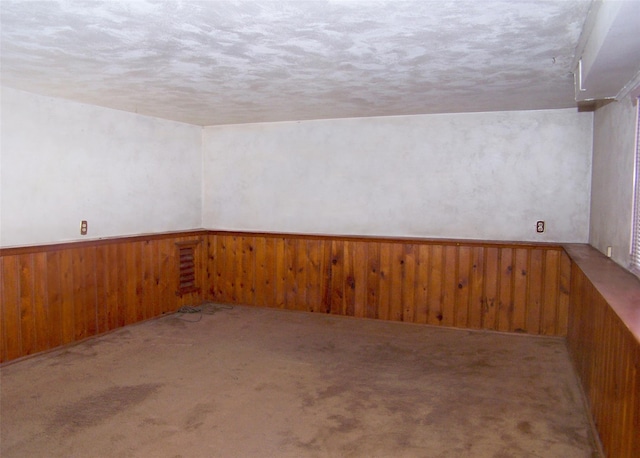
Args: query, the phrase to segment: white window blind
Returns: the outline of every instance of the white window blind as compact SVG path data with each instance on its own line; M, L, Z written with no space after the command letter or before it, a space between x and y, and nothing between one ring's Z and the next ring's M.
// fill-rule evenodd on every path
M631 269L640 274L640 97L638 97L636 105L636 131L635 154L634 194L633 226L632 231Z

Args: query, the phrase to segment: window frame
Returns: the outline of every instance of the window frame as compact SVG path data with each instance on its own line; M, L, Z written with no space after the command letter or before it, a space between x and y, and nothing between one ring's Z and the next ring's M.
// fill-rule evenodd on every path
M631 250L629 260L630 266L630 270L640 277L640 95L634 94L633 96L636 110L635 137L633 192L633 202L631 236ZM634 93L638 92L637 89Z

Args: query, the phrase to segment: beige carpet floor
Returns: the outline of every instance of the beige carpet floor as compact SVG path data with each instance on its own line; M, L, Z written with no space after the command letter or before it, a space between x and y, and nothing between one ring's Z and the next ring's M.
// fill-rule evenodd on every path
M468 331L259 308L237 307L211 315L188 315L170 315L1 367L0 456L5 457L550 457L598 457L580 390L562 339Z

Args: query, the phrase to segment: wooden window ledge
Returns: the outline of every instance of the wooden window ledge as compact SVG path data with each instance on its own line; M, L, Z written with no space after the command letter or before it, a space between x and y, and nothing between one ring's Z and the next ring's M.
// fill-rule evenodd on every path
M611 260L591 246L584 244L568 244L563 246L571 259L582 271L598 292L618 316L640 344L640 279Z

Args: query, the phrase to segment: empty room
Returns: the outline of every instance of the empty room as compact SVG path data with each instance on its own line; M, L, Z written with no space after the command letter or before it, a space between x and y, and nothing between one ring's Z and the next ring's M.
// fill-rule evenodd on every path
M632 0L368 0L129 0L53 1L0 0L0 456L18 457L640 457L640 107L640 1Z

